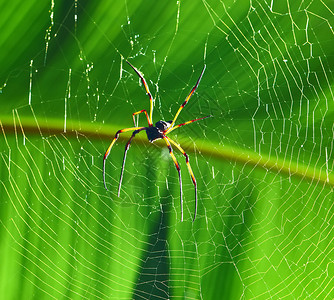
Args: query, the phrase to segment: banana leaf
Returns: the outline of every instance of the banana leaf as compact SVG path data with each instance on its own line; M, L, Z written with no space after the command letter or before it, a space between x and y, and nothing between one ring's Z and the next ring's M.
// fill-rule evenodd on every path
M9 299L330 299L334 297L333 224L333 101L334 7L332 1L220 1L214 0L192 1L14 1L1 2L0 77L0 251L2 259L0 266L0 299ZM118 192L125 148L133 130L120 134L106 161L105 190L102 171L104 156L118 129L148 126L145 114L132 114L144 110L151 114L150 101L142 81L127 60L144 76L153 99L153 125L160 120L171 121L184 104L175 124L210 116L172 131L169 136L175 157L174 161L164 140L149 142L144 130L133 138L126 159L122 184ZM189 165L196 179L198 202L197 214L195 220L195 186L191 176ZM184 106L205 65L205 71L197 89ZM183 194L181 206L179 177L175 162L180 166Z

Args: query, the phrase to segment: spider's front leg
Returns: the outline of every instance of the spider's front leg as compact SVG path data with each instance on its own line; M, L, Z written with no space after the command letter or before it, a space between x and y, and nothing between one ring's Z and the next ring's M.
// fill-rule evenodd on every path
M170 127L166 132L166 134L170 132L174 126L176 120L178 116L184 107L188 102L189 100L196 90L200 82L206 68L206 65L204 65L203 69L195 85L192 89L191 91L175 115L173 121L171 123Z
M149 97L150 103L150 112L148 117L147 115L149 126L152 126L153 120L153 106L154 100L151 93L150 94L149 88L146 82L146 81L140 71L136 68L128 61L126 59L126 61L132 68L140 78L145 88L146 92Z
M149 126L151 127L153 125L149 118L148 114L146 110L142 110L137 112L136 112L132 114L134 125L135 126L137 126L135 120L135 115L142 113L145 113L148 123Z

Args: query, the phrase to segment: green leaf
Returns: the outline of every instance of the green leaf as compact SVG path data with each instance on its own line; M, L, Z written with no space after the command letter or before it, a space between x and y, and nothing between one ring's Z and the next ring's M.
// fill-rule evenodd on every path
M333 298L332 280L333 274L333 160L333 5L325 1L273 2L259 1L127 1L83 3L57 0L43 3L11 1L0 5L1 12L0 133L0 226L2 264L0 268L0 299L88 298L137 299L222 299ZM183 126L170 133L169 137L178 143L187 153L198 187L198 213L194 222L194 188L184 156L174 147L175 156L181 166L184 218L181 223L180 185L177 172L164 140L149 143L143 131L135 137L128 152L120 196L117 192L125 146L132 132L123 133L112 148L106 164L106 182L109 192L104 189L102 173L102 157L119 129L133 127L132 114L143 109L150 111L149 99L139 77L124 60L131 62L144 76L154 99L153 121L171 120L195 84L205 64L206 70L198 88L178 117L176 124L210 115L214 117ZM136 121L141 126L147 126L145 116L141 113Z

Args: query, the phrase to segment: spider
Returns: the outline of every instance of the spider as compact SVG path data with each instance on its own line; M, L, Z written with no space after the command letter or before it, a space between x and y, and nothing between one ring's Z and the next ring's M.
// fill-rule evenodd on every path
M183 200L181 172L179 164L173 152L171 144L174 146L185 156L187 167L193 183L195 191L195 210L193 220L195 220L197 212L197 185L195 177L189 162L189 158L187 154L180 145L167 136L170 132L182 126L210 117L211 115L185 122L174 126L175 122L181 111L187 103L197 88L204 73L206 67L205 65L195 85L178 110L172 121L166 121L160 120L153 125L152 119L154 100L146 82L141 72L134 67L130 62L126 61L140 78L142 83L144 86L150 102L150 108L149 115L145 109L133 113L132 116L134 123L134 127L126 128L117 131L114 138L105 153L103 159L103 181L105 189L108 190L105 179L105 172L106 160L110 153L111 149L121 133L132 131L132 135L126 144L118 189L118 198L120 195L121 187L123 176L126 157L132 140L138 133L145 130L148 138L149 142L154 142L155 140L162 139L166 142L167 147L177 170L179 178L180 190L181 217L181 221L183 221ZM149 127L136 127L135 116L141 113L145 113Z

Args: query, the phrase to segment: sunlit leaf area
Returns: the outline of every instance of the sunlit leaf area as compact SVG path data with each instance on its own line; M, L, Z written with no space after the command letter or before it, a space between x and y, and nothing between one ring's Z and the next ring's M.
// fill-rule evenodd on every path
M254 0L137 1L131 0L103 1L56 0L40 1L13 1L0 2L0 255L0 299L334 299L334 205L333 201L334 117L334 2L327 0ZM144 129L134 136L132 132L137 128L147 127L152 115L152 125L161 120L172 123L176 115L174 127L191 120L208 117L173 129L168 135L170 140L158 139L150 143ZM103 158L115 136L119 137L109 150L105 165L105 189L103 177ZM124 153L128 147L123 176L120 184ZM204 67L204 72L197 89L193 89ZM198 201L197 214L194 220L196 189ZM180 169L181 187L176 164ZM152 95L152 111L148 92ZM118 130L132 128L118 134Z

